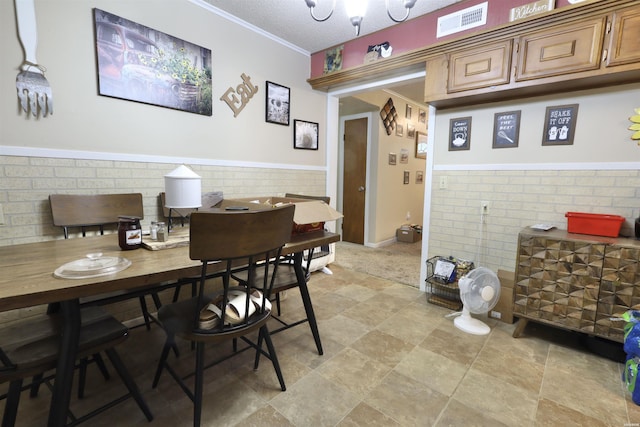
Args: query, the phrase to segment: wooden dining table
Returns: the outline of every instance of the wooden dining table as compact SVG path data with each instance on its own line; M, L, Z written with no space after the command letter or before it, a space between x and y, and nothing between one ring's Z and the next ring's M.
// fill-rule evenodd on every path
M122 251L119 246L117 234L65 240L57 240L0 247L0 312L53 303L60 303L60 309L65 319L59 353L58 363L49 414L48 426L65 426L71 395L71 390L81 321L79 299L110 292L150 286L191 276L199 276L201 263L190 259L188 244L164 250L153 250L141 249ZM339 234L322 230L293 236L283 249L283 255L293 255L300 290L307 316L311 329L319 354L323 353L322 347L306 282L306 273L302 264L303 251L339 241ZM109 275L75 279L63 279L55 277L53 273L59 267L69 262L83 258L90 253L101 253L105 256L122 257L132 262L127 269Z

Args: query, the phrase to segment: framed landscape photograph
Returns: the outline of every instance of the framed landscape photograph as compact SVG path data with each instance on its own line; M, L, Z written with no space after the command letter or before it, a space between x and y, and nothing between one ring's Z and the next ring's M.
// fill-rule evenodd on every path
M294 122L294 149L318 150L318 127L319 127L318 123L295 119Z
M397 161L397 155L394 153L389 153L388 160L389 165L396 165Z
M266 83L266 97L265 120L266 122L289 126L290 122L290 88L268 81Z
M94 9L95 43L98 72L98 91L100 95L165 107L198 114L212 116L211 50L96 8Z

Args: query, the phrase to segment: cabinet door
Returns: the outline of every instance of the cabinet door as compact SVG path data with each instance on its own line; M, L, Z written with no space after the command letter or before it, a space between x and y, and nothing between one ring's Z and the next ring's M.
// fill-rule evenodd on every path
M523 35L519 39L518 63L515 80L520 81L599 69L600 63L606 18L602 17Z
M466 50L455 52L450 55L449 66L448 91L450 93L499 85L509 83L509 73L511 65L512 39Z
M596 318L595 334L607 337L623 343L625 322L611 319L618 318L629 309L640 310L640 247L626 247L613 245L606 248Z
M608 56L606 62L606 66L614 66L640 62L640 7L635 6L624 9L614 12L612 19L612 26L608 49Z
M514 306L514 315L553 324L557 326L593 334L595 322L601 271L605 244L566 240L521 234L519 239Z

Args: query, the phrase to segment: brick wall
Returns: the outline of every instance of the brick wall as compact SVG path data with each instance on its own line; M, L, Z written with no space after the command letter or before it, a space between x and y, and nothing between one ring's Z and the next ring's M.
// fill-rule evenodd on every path
M495 271L499 268L515 271L517 239L519 231L524 227L538 223L549 223L561 229L566 229L565 213L569 211L615 214L627 218L621 231L621 235L634 236L633 222L640 214L640 170L550 170L464 171L434 170L432 193L430 226L428 230L429 256L450 255L474 261ZM489 213L481 225L480 206L481 201L489 201ZM440 189L440 176L446 176L447 189Z
M176 168L177 164L100 160L89 160L11 156L0 156L0 203L3 209L5 225L0 225L0 246L62 238L62 230L52 224L48 196L53 193L67 193L78 194L142 192L145 217L143 227L162 216L158 193L164 191L164 175ZM315 195L324 195L326 191L326 172L315 170L274 169L253 167L193 165L192 169L202 177L202 191L223 191L225 198L277 195L283 196L287 192Z

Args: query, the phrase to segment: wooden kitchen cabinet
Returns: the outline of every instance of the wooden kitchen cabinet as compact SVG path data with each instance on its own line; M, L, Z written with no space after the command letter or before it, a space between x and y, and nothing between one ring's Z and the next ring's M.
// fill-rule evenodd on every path
M455 52L450 55L449 61L448 92L451 93L473 89L477 89L509 83L512 49L512 39L491 44Z
M530 33L521 36L518 41L519 47L515 80L520 81L599 69L606 25L606 16L598 18Z
M527 228L519 234L513 314L521 319L513 335L519 336L528 322L533 321L608 339L614 341L623 342L624 321L617 320L627 309L640 309L640 241L626 238L609 238L568 233L562 230L538 231Z
M606 63L606 67L612 67L629 64L638 64L640 68L640 7L635 6L623 9L613 12L611 20L611 26Z

